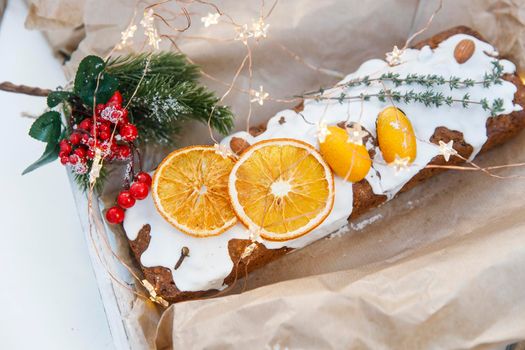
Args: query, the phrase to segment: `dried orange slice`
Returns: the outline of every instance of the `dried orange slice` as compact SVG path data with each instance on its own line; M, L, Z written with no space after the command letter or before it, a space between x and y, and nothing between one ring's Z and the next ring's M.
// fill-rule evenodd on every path
M235 224L237 220L230 203L227 188L228 178L235 161L229 157L224 157L217 153L213 146L191 146L174 151L163 160L155 172L152 184L152 197L159 213L169 222L178 229L187 234L199 237L205 237L219 235Z
M319 153L310 145L301 141L290 139L272 139L257 143L249 147L241 156L234 166L230 175L228 187L233 209L242 223L265 239L273 241L282 241L297 238L309 232L319 225L328 215L332 209L334 201L334 181L332 172Z

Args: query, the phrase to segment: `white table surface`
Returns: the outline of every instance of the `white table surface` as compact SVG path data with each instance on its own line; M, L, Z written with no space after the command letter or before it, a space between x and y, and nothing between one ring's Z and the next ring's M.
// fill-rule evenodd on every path
M57 161L22 177L20 172L43 153L44 144L30 138L27 133L32 120L21 117L21 111L39 115L45 107L45 99L0 92L1 119L4 123L0 128L0 177L2 186L0 198L0 310L0 349L114 349L88 254L87 245L82 234L65 170ZM27 10L21 0L11 0L0 27L0 80L51 88L64 83L65 79L58 61L54 58L43 36L38 32L26 30L23 25Z

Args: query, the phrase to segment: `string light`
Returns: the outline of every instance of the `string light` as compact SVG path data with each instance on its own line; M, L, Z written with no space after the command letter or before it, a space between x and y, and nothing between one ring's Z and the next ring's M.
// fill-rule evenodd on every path
M453 140L451 140L447 143L446 143L441 140L439 140L439 149L440 153L444 158L447 163L452 155L457 155L458 153L453 147Z
M265 92L262 85L261 84L258 91L256 90L252 90L252 94L253 98L249 101L252 102L256 102L260 105L262 106L263 105L265 100L268 99L269 95L269 93Z
M265 23L263 18L261 16L258 21L254 21L252 25L252 34L255 39L258 40L262 38L266 38L269 26L270 25Z
M142 20L140 22L144 29L144 33L148 39L148 44L152 47L157 50L159 49L159 45L161 41L156 28L154 24L154 18L153 16L154 12L152 8L151 8L146 11L144 11L144 15Z
M350 126L346 126L346 130L349 136L347 141L348 143L352 143L360 146L363 145L363 140L368 134L367 132L363 130L361 124L357 123L354 123Z
M317 125L317 136L320 143L324 143L326 139L327 136L331 134L330 130L329 130L325 121L323 120L321 120Z
M90 185L94 185L96 181L100 175L100 173L102 166L102 159L103 161L102 153L101 149L97 147L95 150L95 155L93 159L92 165L89 176L89 181Z
M208 15L204 17L201 18L201 20L206 28L212 25L218 24L218 20L220 16L220 14L218 13L208 13Z
M137 26L133 24L130 24L126 29L125 31L121 32L121 41L116 47L117 50L121 50L126 47L133 45L133 41L129 39L133 39L135 33L137 29Z
M169 307L169 303L164 299L160 296L157 293L155 289L151 283L146 279L142 279L142 285L145 287L148 292L150 296L150 300L161 305L165 307Z
M230 149L229 149L225 146L218 143L215 143L214 145L215 153L219 155L224 158L230 157L234 155L233 154Z
M244 24L244 25L236 27L236 37L233 39L237 41L242 41L244 45L247 45L248 41L249 38L253 37L253 32L250 31L247 24Z
M407 170L408 170L410 162L410 157L406 157L402 158L398 155L396 154L394 161L393 161L387 165L391 167L395 170L395 174L397 175L401 172Z

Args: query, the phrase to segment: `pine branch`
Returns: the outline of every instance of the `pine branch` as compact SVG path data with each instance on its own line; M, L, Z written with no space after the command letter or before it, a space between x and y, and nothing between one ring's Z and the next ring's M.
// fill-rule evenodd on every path
M180 132L182 128L181 122L191 119L210 124L213 128L224 134L228 133L233 126L233 116L228 107L216 106L219 100L214 94L197 83L198 73L198 68L188 63L184 55L167 52L151 55L147 72L143 74L149 54L143 54L136 56L119 57L108 62L107 72L119 80L119 89L126 100L130 98L138 85L139 86L129 106L132 119L139 129L142 141L147 142L153 141L170 144L174 142L174 135Z

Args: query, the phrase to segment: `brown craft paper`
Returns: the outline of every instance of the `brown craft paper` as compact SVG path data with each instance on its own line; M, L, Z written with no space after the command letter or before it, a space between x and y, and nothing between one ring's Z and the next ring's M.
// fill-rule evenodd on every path
M160 349L265 349L338 349L342 348L449 349L491 349L525 338L525 179L496 179L480 173L464 171L441 175L371 212L350 225L348 229L280 259L237 283L233 290L243 294L177 304L164 311L157 329L158 314L149 304L139 299L125 319L134 350L155 346ZM253 89L261 85L274 97L284 97L337 82L336 72L347 73L357 68L364 59L382 56L395 45L402 46L407 37L423 26L437 5L437 1L400 0L396 1L282 0L267 20L269 37L253 47ZM521 1L458 1L448 0L428 31L420 39L456 25L465 24L479 31L505 54L524 67L525 7ZM177 44L207 72L224 81L230 80L244 55L242 43L189 39L184 36L233 38L235 34L229 26L219 25L204 29L199 19L212 9L192 5L193 23L189 32L180 35L158 23L160 32L178 35ZM81 57L90 53L103 55L116 43L134 11L134 1L86 1L83 17L87 34L66 69L70 76ZM524 161L525 135L521 134L518 138L482 156L479 161L481 165L496 165ZM260 1L223 0L214 2L241 23L249 23L258 16ZM225 100L237 114L236 129L245 129L248 110L247 95L233 91ZM254 104L252 125L262 122L290 105L267 102L262 108ZM211 142L205 126L188 125L180 144ZM298 54L308 64L330 70L330 74L315 70L292 58L279 44ZM181 8L171 3L157 9L168 16ZM226 87L204 78L204 83L223 94ZM247 70L239 78L239 88L248 89ZM148 158L153 165L164 153L150 151ZM61 2L49 0L37 2L44 8ZM523 174L523 169L508 169L500 174ZM127 246L121 243L118 254L128 256ZM138 29L135 45L141 49L142 37ZM175 25L182 28L185 22L182 16Z

